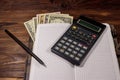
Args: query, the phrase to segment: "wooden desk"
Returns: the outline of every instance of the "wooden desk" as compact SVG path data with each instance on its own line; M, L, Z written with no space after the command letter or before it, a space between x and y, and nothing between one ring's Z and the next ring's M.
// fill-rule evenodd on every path
M119 41L120 39L120 17L119 18L120 12L120 6L119 8L120 3L119 0L105 0L107 1L101 0L96 0L98 1L93 0L89 1L90 0L68 0L64 1L60 0L11 0L13 1L7 0L1 0L0 3L0 78L1 76L0 80L19 80L23 80L26 68L26 64L27 58L28 56L24 50L9 37L5 34L4 29L7 29L17 36L20 40L28 46L30 46L31 41L27 32L27 31L24 26L23 23L28 20L35 16L36 16L36 14L48 12L60 11L63 13L67 13L75 17L76 19L79 15L83 14L94 19L104 23L104 22L107 23L114 25L117 30L118 38ZM4 79L3 78L4 76Z

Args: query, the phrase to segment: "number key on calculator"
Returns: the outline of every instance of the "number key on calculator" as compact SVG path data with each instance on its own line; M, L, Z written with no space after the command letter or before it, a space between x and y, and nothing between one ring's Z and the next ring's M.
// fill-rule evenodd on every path
M70 27L63 35L55 44L51 49L51 51L67 60L73 64L76 65L80 65L81 63L84 59L89 53L90 50L96 42L97 40L103 32L106 26L102 24L91 19L87 18L83 16L80 16L80 18L70 26Z

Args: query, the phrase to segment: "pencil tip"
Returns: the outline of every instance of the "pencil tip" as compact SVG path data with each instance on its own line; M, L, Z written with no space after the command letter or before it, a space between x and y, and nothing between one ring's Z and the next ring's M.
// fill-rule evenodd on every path
M6 32L7 30L8 29L3 30Z
M48 67L44 64L43 65L44 67Z

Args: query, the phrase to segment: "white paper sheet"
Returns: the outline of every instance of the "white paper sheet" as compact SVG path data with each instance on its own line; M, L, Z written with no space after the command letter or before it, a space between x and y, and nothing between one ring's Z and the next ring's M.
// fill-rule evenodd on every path
M111 34L109 25L107 23L106 26L107 24L107 29L106 31L97 45L94 49L86 62L85 61L84 67L80 68L82 67L76 67L75 70L75 76L76 80L120 80L119 71L117 61L115 54L115 51L113 41Z
M74 80L75 76L74 78L74 70L73 66L70 65L69 62L68 62L62 58L51 52L51 48L52 46L63 33L68 28L70 24L52 24L54 25L47 24L43 25L45 24L41 25L39 25L37 29L36 40L34 44L33 51L38 56L44 61L47 66L47 68L46 68L42 66L37 62L33 59L32 58L31 69L30 80Z
M54 24L41 24L37 26L37 30L35 44L34 42L33 52L43 60L47 66L47 68L46 68L41 65L35 60L32 58L30 76L30 80L120 80L119 76L119 72L117 60L115 54L114 46L113 43L109 27L107 30L107 32L105 32L102 38L85 63L83 67L73 67L69 62L62 58L51 52L51 48L53 45L62 35L68 28L71 25L69 24L56 24L52 23ZM106 26L108 27L110 26Z

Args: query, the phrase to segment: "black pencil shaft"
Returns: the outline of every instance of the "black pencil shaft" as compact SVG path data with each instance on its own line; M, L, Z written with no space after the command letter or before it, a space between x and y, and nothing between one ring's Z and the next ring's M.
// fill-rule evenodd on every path
M4 31L15 41L24 49L27 53L33 57L41 64L45 66L44 62L34 54L31 50L18 39L11 33L7 30Z

